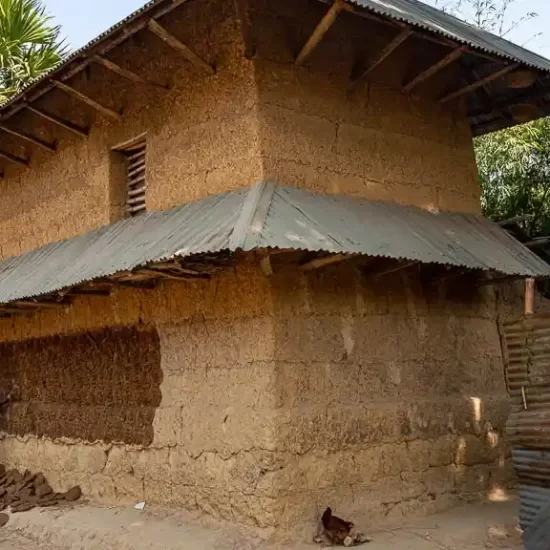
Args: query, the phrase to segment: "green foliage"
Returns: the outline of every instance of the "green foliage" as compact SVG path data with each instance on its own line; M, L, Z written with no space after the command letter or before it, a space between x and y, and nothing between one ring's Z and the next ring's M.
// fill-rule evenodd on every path
M550 234L550 119L546 118L478 138L475 143L479 174L479 179L482 190L482 204L485 215L497 221L523 215L532 216L525 223L525 228L531 236Z
M45 9L40 0L0 0L0 103L6 100L23 86L55 66L66 52L65 46L59 38L59 27L51 24L51 17L46 14Z

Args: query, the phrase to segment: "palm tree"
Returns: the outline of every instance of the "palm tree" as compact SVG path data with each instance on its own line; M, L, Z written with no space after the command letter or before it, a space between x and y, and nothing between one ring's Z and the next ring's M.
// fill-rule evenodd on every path
M0 103L4 102L28 83L56 65L66 53L66 48L63 42L59 37L60 27L51 24L52 19L46 12L41 0L0 0Z

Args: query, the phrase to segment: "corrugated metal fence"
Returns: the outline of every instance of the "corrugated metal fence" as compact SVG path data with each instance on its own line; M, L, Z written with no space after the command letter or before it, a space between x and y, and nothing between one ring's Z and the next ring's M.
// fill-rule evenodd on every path
M550 315L537 315L505 324L504 329L506 341L507 357L506 380L511 402L511 411L507 426L507 433L513 448L513 461L520 485L520 523L524 531L524 542L526 550L550 550Z

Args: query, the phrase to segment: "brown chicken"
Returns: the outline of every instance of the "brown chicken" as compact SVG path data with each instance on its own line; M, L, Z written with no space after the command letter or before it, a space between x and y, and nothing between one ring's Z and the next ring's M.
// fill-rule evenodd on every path
M329 506L322 515L322 523L327 537L332 544L344 545L345 539L350 536L350 533L354 526L353 522L348 522L336 516L332 515L332 511Z

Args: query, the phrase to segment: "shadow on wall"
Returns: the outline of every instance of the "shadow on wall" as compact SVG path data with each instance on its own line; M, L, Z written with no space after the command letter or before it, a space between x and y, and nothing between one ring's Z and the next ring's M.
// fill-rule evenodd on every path
M21 436L31 434L55 439L63 437L88 441L117 442L147 446L153 442L153 420L161 399L160 385L162 381L159 339L156 329L149 327L126 327L0 344L0 395L10 396L9 402L4 405L0 422L0 430L9 434Z

